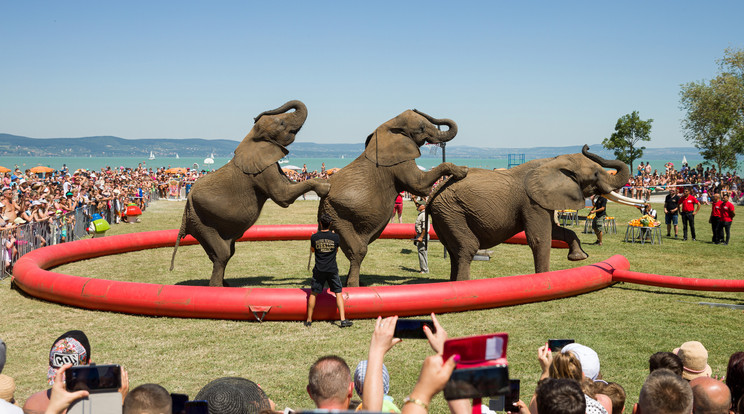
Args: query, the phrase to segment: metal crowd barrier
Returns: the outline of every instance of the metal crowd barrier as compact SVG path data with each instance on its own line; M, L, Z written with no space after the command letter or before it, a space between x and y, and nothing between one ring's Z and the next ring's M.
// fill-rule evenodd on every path
M90 225L92 214L98 213L112 225L117 223L118 213L127 207L123 204L118 206L114 203L110 203L110 206L100 211L96 211L92 205L86 205L66 214L53 217L46 221L26 223L10 229L0 230L0 265L2 269L0 273L0 280L10 276L12 272L12 267L18 259L27 253L42 247L81 239L90 235L87 230ZM159 200L157 190L141 198L140 207L144 210L151 201ZM138 200L132 198L132 203Z

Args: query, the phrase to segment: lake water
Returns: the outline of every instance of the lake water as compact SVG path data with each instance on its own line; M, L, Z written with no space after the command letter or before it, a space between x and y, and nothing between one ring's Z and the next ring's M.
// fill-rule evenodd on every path
M2 156L0 160L0 166L15 169L17 165L21 170L41 165L60 170L65 163L71 172L81 168L98 170L109 166L113 168L126 167L136 168L139 163L148 168L169 167L180 167L213 170L225 165L231 158L215 158L213 165L204 165L204 158L189 157L173 158L157 158L153 160L131 157L12 157ZM327 169L334 168L342 168L352 162L354 158L292 158L291 153L283 167L290 165L300 167L306 164L309 171L320 170L324 161ZM488 169L508 167L508 159L502 159L446 158L449 162L474 168L483 168ZM642 159L634 163L634 169L640 161L649 161L653 168L663 172L665 162L672 162L678 170L681 166L681 160L646 160ZM418 165L428 170L441 162L441 158L434 158L423 157L416 159ZM702 159L688 159L688 164L694 166L703 162Z

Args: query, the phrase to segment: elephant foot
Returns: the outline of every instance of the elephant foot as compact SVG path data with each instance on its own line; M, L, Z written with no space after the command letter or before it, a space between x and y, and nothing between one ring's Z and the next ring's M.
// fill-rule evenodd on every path
M468 167L456 166L455 166L452 171L452 175L454 179L459 180L464 178L467 176L469 169Z
M359 276L354 277L350 275L347 278L345 285L345 287L358 287L360 286L359 281Z
M330 184L326 182L320 182L314 189L314 190L318 196L322 198L326 197L330 190Z
M210 280L209 286L212 287L230 287L230 284L227 282L223 280L221 281L214 281Z
M580 249L578 251L574 251L570 252L567 256L568 260L573 261L579 261L587 259L589 256L587 253Z

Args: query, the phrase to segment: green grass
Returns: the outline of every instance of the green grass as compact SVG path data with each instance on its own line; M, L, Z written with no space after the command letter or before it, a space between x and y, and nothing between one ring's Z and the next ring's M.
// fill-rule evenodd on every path
M83 329L91 339L93 360L99 363L120 363L129 371L132 387L147 382L161 383L170 391L194 395L210 380L223 376L242 376L259 382L279 407L307 408L313 405L305 391L308 367L320 356L333 353L344 357L353 368L365 356L374 321L359 320L348 330L320 321L307 330L298 322L254 322L150 317L84 310L38 300L10 287L8 278L0 282L1 337L8 343L8 362L3 372L17 379L16 398L22 402L33 392L44 389L49 347L56 336L69 329ZM687 340L699 340L707 347L714 374L724 375L729 354L744 349L742 330L744 315L741 310L704 306L697 302L744 304L743 293L684 291L620 283L604 290L564 299L518 306L441 315L440 320L452 337L505 331L510 335L508 354L511 377L522 379L522 399L529 399L539 374L535 351L549 338L574 338L598 351L605 379L623 384L629 396L628 404L634 403L647 372L648 357L654 352L671 350ZM551 271L590 264L620 253L628 258L634 271L689 277L739 279L744 250L738 219L733 224L731 245L717 246L706 242L712 237L707 220L711 208L704 205L697 219L699 242L665 239L661 246L622 243L626 222L639 215L636 209L609 203L609 214L618 218L618 235L606 235L604 247L587 245L596 238L574 226L591 258L583 262L568 262L564 250L553 249ZM206 286L212 266L200 246L182 246L177 253L175 271L168 272L172 248L135 252L72 263L56 268L56 272L129 281ZM240 242L226 272L226 279L236 286L291 287L308 286L308 242ZM449 263L442 255L443 247L435 242L429 250L431 274L421 277L413 244L402 240L378 240L372 244L362 267L362 284L371 285L448 281ZM406 340L389 352L386 362L391 374L391 394L398 403L412 390L423 358L431 352L426 341ZM533 273L532 251L526 246L502 245L495 247L492 261L472 263L472 278L481 278ZM184 203L163 201L152 204L137 224L114 225L108 234L179 228ZM268 202L257 224L314 223L318 201L298 201L286 210ZM412 203L405 203L404 222L412 223L416 215ZM432 405L432 412L447 412L441 396ZM345 273L349 263L339 254L340 273ZM662 205L653 206L663 212Z

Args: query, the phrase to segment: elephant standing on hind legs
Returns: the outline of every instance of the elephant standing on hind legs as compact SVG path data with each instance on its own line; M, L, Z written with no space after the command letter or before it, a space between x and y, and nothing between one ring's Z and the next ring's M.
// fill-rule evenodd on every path
M437 119L416 110L408 110L378 127L367 139L364 152L350 164L331 176L330 180L331 188L327 196L322 198L318 214L328 213L333 219L332 227L340 236L341 248L350 262L346 286L359 286L360 267L370 243L378 238L389 221L397 194L404 190L419 196L427 196L433 184L443 175L452 175L456 180L465 177L469 168L443 163L427 172L421 172L414 160L420 156L419 147L425 143L437 144L451 140L457 134L457 125L449 119ZM449 127L446 131L437 130L440 124Z
M533 252L535 273L549 271L551 240L564 240L569 246L568 259L574 261L586 259L588 255L583 251L580 241L573 231L557 224L554 219L554 210L583 208L587 196L602 195L611 200L624 204L633 205L644 201L625 198L614 192L626 183L630 173L626 164L618 160L606 160L589 152L585 144L581 154L571 154L531 161L508 170L496 170L471 169L465 179L455 182L447 182L437 188L428 205L435 231L451 256L451 280L469 280L471 261L478 250L492 247L505 241L521 231L525 231L528 244ZM611 168L618 170L614 176L604 169Z
M173 270L175 257L180 240L188 234L197 239L214 265L209 286L228 286L224 281L225 267L234 253L235 242L257 219L266 200L271 199L285 209L304 193L313 190L320 196L328 194L329 186L326 180L316 179L293 183L282 172L277 161L289 153L285 146L292 143L307 117L306 105L297 100L293 100L276 109L263 112L256 117L254 126L236 149L233 159L216 171L197 180L188 196L180 229L175 245L170 269Z

